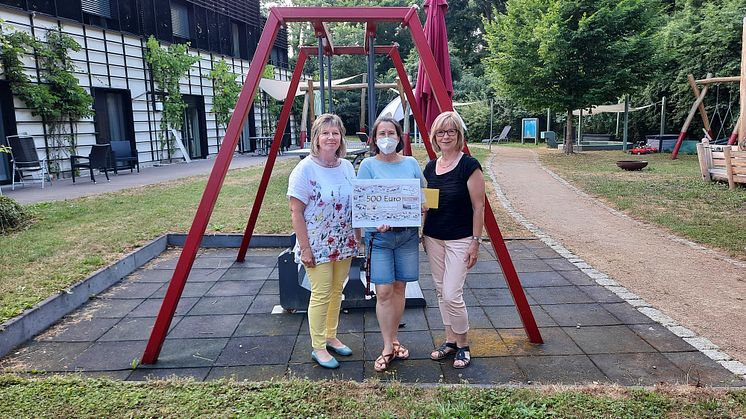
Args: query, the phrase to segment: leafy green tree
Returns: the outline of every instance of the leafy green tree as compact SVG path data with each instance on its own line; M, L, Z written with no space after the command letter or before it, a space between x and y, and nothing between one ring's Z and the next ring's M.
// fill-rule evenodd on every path
M450 53L461 60L465 72L470 72L476 77L482 76L483 72L482 60L487 54L486 43L484 39L484 22L493 20L496 13L505 11L505 0L448 0L449 7L445 17L448 34Z
M566 113L565 151L572 154L572 110L612 101L646 83L656 67L656 44L653 35L661 8L659 0L508 0L505 15L498 15L494 21L486 22L485 27L490 56L485 60L490 80L499 93L529 110L540 111L548 108Z

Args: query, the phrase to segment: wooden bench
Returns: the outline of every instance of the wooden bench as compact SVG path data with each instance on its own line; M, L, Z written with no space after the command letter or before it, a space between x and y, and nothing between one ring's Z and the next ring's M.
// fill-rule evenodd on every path
M703 180L709 181L716 180L727 181L730 189L734 189L736 183L746 184L746 151L739 150L738 146L718 145L711 145L700 142L697 146L697 150L701 173Z

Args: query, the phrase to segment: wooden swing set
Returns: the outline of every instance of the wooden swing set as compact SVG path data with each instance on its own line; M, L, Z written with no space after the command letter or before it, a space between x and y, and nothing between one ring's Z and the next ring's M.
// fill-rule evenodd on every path
M734 189L737 183L746 184L746 40L746 16L743 21L741 67L740 76L724 77L713 77L708 73L706 79L696 80L690 73L688 80L696 99L685 121L672 154L672 159L676 158L686 132L696 112L700 113L705 131L705 135L701 143L697 144L697 151L700 169L703 180L708 181L716 180L727 181L730 189ZM713 140L717 139L711 128L709 119L703 104L704 99L711 84L719 85L724 83L739 83L739 94L740 112L733 130L726 145L710 144ZM703 86L700 91L699 85Z

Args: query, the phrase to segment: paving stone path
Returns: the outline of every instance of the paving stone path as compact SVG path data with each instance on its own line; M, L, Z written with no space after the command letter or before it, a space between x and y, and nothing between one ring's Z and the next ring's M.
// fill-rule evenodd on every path
M133 361L140 358L178 256L178 250L171 250L129 276L2 360L3 371L62 373L77 372L86 376L106 376L129 381L174 376L208 380L229 376L239 380L263 380L282 377L337 378L361 381L367 378L396 379L404 382L508 384L547 383L617 383L625 385L652 385L661 382L743 387L746 383L600 285L539 240L512 240L507 243L546 344L529 344L491 248L484 245L478 263L467 278L465 294L472 326L470 333L473 363L467 370L455 370L450 363L428 360L429 353L442 338L441 322L426 262L421 262L421 283L428 307L406 309L400 338L411 350L410 360L393 362L390 373L375 373L372 362L382 347L374 309L349 310L341 314L340 338L354 350L353 356L341 358L341 368L332 371L320 368L311 361L307 321L303 313L269 314L279 302L277 250L251 250L245 263L234 263L235 249L202 250L195 262L157 365L133 367Z

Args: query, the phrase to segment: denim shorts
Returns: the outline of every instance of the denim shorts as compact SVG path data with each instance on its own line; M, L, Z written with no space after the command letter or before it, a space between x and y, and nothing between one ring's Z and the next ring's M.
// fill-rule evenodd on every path
M417 281L419 277L419 240L418 227L404 228L403 231L389 231L382 233L366 233L365 242L366 246L370 245L371 235L373 235L371 258L369 267L370 271L371 282L378 285L392 284L395 280L405 282Z

